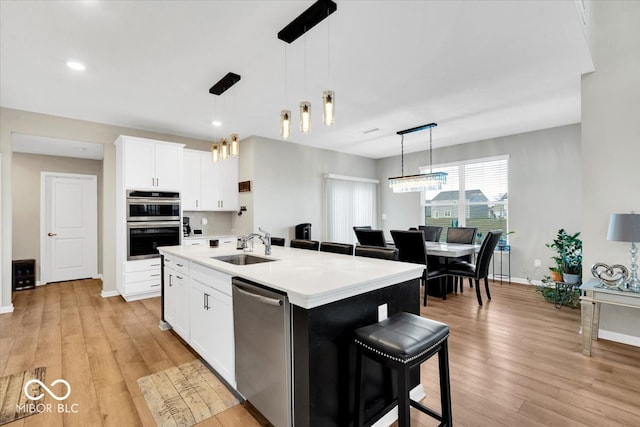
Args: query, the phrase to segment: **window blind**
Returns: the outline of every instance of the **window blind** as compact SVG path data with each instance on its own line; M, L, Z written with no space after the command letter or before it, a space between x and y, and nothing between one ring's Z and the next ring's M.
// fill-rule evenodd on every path
M325 240L342 243L357 243L353 230L354 226L370 225L374 230L377 226L377 180L373 180L333 175L325 175Z

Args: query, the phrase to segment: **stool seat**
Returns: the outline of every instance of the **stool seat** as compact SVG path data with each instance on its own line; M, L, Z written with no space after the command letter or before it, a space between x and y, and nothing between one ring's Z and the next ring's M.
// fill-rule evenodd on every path
M434 347L439 345L449 334L449 328L446 324L425 318L410 313L402 312L378 323L360 328L355 331L356 343L363 346L385 357L399 362L406 363L428 352Z

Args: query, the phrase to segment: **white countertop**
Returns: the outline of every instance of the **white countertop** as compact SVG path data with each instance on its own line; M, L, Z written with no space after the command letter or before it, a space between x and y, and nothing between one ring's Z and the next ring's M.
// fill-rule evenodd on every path
M236 240L238 236L239 235L232 235L228 234L220 235L190 234L189 236L185 237L183 237L183 240L209 239L224 239L228 238Z
M234 276L238 276L277 290L286 292L291 303L306 309L312 308L377 289L421 277L424 267L418 264L390 261L285 247L273 246L271 256L264 256L264 245L255 244L253 255L275 259L277 261L247 265L236 265L214 259L210 257L243 253L241 251L227 247L214 248L199 246L174 246L157 248L161 253L171 254Z

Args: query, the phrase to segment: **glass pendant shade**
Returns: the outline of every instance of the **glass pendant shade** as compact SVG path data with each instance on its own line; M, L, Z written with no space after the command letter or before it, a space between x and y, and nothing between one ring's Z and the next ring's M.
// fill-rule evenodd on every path
M323 93L323 124L329 126L334 124L335 100L335 96L334 91L330 90L325 90Z
M230 156L235 157L239 156L239 139L238 134L234 133L233 132L230 136Z
M223 160L225 160L229 157L229 153L228 144L227 140L223 138L220 143L221 147L221 156Z
M218 144L215 143L211 145L211 152L212 162L216 163L217 162L219 161L219 151Z
M441 172L434 172L436 173L423 174L388 178L389 186L393 191L394 193L403 192L411 192L435 190L440 190L447 180L447 173Z
M300 103L300 133L306 133L310 132L311 116L311 103L304 101Z
M291 124L290 120L291 114L290 110L283 110L281 111L280 120L280 136L284 139L288 139L290 135L290 130Z

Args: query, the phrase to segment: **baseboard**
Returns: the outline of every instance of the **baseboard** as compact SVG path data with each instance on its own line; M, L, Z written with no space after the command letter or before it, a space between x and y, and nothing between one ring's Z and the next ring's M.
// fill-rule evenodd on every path
M110 297L119 296L120 294L118 290L113 290L107 291L103 290L101 293L101 297L106 298Z
M502 278L502 284L507 284L512 283L530 285L539 286L543 283L539 280L534 280L526 278L511 277L510 281L506 278ZM488 278L496 282L500 282L500 278L498 277L494 277L494 276L490 274Z
M636 336L628 335L606 330L599 329L598 334L599 339L603 339L630 345L633 346L640 347L640 337Z
M11 304L7 306L0 306L0 314L12 313L14 310L14 306Z
M374 427L384 427L388 426L392 424L398 420L398 410L396 405L380 419L371 426ZM425 398L426 394L422 385L418 384L415 388L411 390L409 394L411 399L415 401L419 401Z

